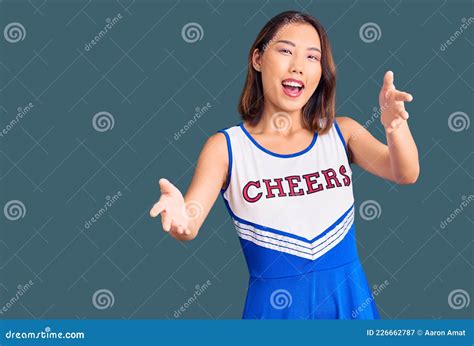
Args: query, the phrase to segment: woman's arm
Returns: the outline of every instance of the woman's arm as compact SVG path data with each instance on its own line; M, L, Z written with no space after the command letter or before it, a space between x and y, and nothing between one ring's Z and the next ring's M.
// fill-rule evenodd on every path
M352 161L363 169L375 175L399 184L410 184L416 182L419 174L418 153L416 146L409 130L408 124L405 120L397 130L386 134L388 146L378 140L364 127L356 121L348 117L337 117L337 121L345 138L348 149L352 155Z
M418 178L420 169L419 162L418 151L406 120L405 119L395 131L386 133L387 142L388 144L391 167L396 182L400 184L411 184L416 182Z
M155 217L161 214L163 230L168 232L175 238L179 240L186 241L194 239L217 198L221 188L224 186L227 177L228 163L227 145L224 134L220 133L216 133L209 138L204 145L199 156L197 164L193 178L184 198L182 196L180 191L166 179L160 179L161 198L150 211L150 216Z
M381 113L380 120L385 130L388 145L383 144L370 134L367 129L351 118L341 117L337 119L343 133L347 137L346 142L355 163L367 171L385 179L401 184L410 184L416 182L419 175L419 164L418 151L407 122L409 116L404 107L404 102L410 102L414 99L410 94L396 90L393 81L393 73L389 71L385 74L383 85L379 94L379 100Z

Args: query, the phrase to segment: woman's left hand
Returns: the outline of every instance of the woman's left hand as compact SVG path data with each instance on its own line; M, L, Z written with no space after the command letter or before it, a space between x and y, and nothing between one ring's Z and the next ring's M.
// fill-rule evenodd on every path
M400 91L396 89L393 83L394 77L392 71L387 71L384 77L383 84L379 96L379 101L381 112L381 122L387 133L393 132L405 121L409 118L409 114L405 109L404 102L411 102L413 99L412 95L406 92Z

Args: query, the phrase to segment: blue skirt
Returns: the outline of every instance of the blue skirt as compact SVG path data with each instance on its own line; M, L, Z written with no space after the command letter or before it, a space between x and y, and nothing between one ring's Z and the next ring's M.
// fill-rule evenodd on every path
M338 267L322 270L317 270L294 276L271 278L250 277L245 306L242 318L247 319L380 319L376 306L363 269L359 260L358 259Z

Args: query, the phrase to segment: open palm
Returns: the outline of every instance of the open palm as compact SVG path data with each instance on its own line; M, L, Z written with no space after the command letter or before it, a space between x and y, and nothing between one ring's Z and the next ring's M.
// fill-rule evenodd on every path
M394 76L392 71L387 71L384 77L383 84L379 96L379 101L381 112L381 122L387 132L391 132L397 129L401 124L401 123L409 118L409 114L405 109L405 102L411 102L413 99L412 95L406 92L400 91L396 89L393 82L394 80Z
M188 228L189 220L186 210L184 199L179 189L166 179L163 178L159 180L161 195L159 201L155 203L150 212L150 217L156 217L161 214L162 226L164 231L171 232L172 235L177 234L189 234Z

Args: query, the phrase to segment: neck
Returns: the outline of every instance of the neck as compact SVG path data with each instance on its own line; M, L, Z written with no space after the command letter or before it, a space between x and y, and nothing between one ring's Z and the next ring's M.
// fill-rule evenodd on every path
M262 116L259 122L255 127L259 132L263 133L279 135L285 136L289 136L293 134L304 130L302 109L289 112L278 109L272 105L265 105L262 114Z

